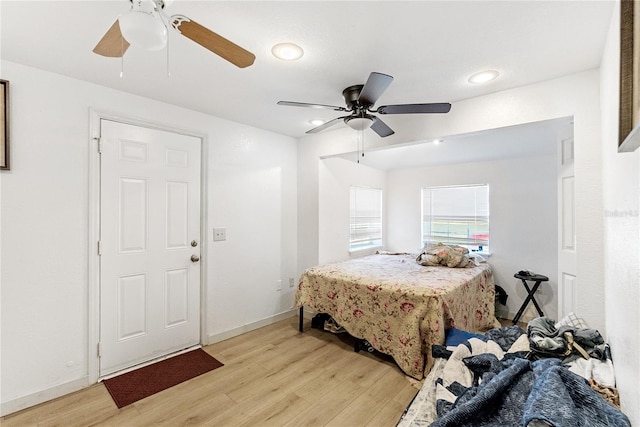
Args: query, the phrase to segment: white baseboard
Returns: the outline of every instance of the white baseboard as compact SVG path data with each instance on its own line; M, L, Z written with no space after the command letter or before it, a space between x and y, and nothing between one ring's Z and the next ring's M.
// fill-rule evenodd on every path
M208 335L206 345L207 345L222 341L251 331L277 322L294 316L298 314L298 309L291 309L273 316L232 329L224 332Z
M0 416L4 416L45 402L85 388L90 386L88 376L73 381L55 386L35 393L10 400L0 404Z

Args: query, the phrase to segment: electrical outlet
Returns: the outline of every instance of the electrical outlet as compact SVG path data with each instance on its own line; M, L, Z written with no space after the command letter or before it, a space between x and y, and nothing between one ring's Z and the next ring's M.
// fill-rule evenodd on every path
M295 279L292 277L290 277L289 280L289 287L292 288L295 286Z
M276 291L281 291L282 289L282 280L278 279L276 282Z
M226 239L226 229L224 228L214 228L213 231L213 240L216 241L225 241Z

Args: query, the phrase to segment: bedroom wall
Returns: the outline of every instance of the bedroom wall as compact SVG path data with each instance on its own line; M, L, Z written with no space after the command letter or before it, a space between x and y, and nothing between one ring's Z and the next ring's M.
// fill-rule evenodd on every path
M496 283L504 288L509 295L506 307L499 305L499 316L512 319L519 309L527 294L520 281L512 276L519 270L528 269L549 276L549 282L543 283L535 296L546 316L557 319L557 184L556 155L527 158L508 159L504 160L389 171L387 175L387 231L386 250L417 252L421 246L421 189L430 186L488 184L490 189L490 243L491 255L487 260L493 266ZM530 303L521 320L526 321L539 316Z
M375 252L375 250L361 251L351 254L349 252L349 240L350 186L358 186L383 189L383 209L382 216L385 223L388 192L386 188L386 172L360 164L339 158L328 158L320 161L319 170L319 181L320 185L319 200L319 263L326 263L344 260L350 257L363 256ZM383 242L387 234L386 227L383 226Z
M1 338L0 347L2 388L0 394L3 414L87 385L89 359L96 356L88 348L88 290L91 284L88 272L89 246L88 236L89 108L207 135L208 148L207 257L203 260L207 273L208 312L205 325L209 340L218 340L242 332L283 316L292 315L293 289L276 290L276 279L285 282L296 274L297 147L295 139L17 64L4 61L0 64L2 78L11 81L11 171L0 172L1 208ZM227 241L213 243L212 227L227 227Z
M620 394L622 407L633 425L640 425L640 369L640 315L638 311L640 294L640 150L628 153L617 153L618 134L619 34L620 16L619 3L616 3L601 66L601 84L603 139L602 147L603 165L604 215L605 238L603 248L606 321L606 334L611 345L617 383Z
M602 252L594 249L603 247L602 168L599 82L600 77L598 69L518 88L453 103L451 114L427 116L419 125L411 126L400 117L389 118L389 125L396 130L396 134L383 140L379 138L369 138L370 143L383 145L426 140L458 134L569 116L574 116L575 164L576 177L575 200L577 213L576 228L579 244L579 257L577 264L580 291L577 296L576 311L595 328L604 331L604 270ZM355 147L351 140L351 129L344 127L333 131L315 134L300 139L298 150L298 169L306 171L298 177L299 204L298 219L298 274L302 273L304 269L319 263L319 216L318 209L319 191L319 157L352 151Z

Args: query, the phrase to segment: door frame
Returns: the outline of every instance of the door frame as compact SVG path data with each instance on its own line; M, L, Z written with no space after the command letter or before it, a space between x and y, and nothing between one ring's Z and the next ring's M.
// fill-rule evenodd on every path
M98 348L100 337L100 258L98 254L98 243L100 236L100 219L101 163L98 149L101 123L103 119L130 125L165 131L197 138L201 140L200 189L200 254L202 262L200 264L200 345L206 344L208 335L206 319L207 307L207 265L206 261L208 244L207 237L207 192L208 139L206 134L196 132L145 120L90 108L89 138L88 197L88 248L87 339L88 347L87 367L89 384L97 383L100 379Z

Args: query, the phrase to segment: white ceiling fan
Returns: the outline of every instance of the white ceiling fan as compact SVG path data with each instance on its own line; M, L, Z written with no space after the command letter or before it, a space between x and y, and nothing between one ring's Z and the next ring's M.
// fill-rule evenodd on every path
M183 15L176 14L169 16L163 11L173 0L130 0L132 9L117 19L94 48L93 53L108 57L122 57L131 44L149 50L161 49L166 46L167 36L167 28L172 28L179 33L240 68L251 66L255 60L255 55L243 48Z

